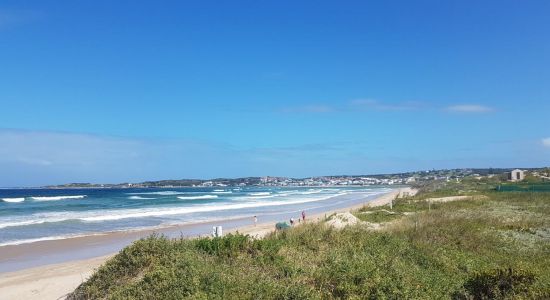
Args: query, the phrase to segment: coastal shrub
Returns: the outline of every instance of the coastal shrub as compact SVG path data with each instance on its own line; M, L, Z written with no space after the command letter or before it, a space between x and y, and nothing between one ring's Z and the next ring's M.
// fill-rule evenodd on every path
M185 260L168 266L160 265L154 267L142 277L139 281L129 284L113 293L112 298L127 299L181 299L192 295L199 290L199 279L196 275L196 265L194 265L193 260Z
M524 270L515 270L511 268L506 269L499 269L481 272L474 274L471 278L467 280L463 287L465 289L454 296L458 299L503 299L509 296L526 296L529 290L529 286L535 281L535 276L531 273Z
M248 235L230 234L224 237L206 238L202 238L196 241L196 248L211 255L223 256L228 257L233 257L237 255L242 251L248 248L252 245L250 239Z
M280 240L272 238L266 238L268 239L256 240L253 241L253 249L255 249L254 256L255 260L259 263L264 264L276 263L274 262L279 261L283 258L279 253L280 248L281 250L282 243Z

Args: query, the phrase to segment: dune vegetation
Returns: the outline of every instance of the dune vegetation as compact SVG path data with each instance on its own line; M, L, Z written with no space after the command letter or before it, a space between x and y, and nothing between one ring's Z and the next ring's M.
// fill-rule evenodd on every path
M395 200L392 211L387 207L367 207L353 213L364 223L337 230L322 223L310 223L272 234L259 241L243 235L228 235L222 238L181 239L173 240L160 236L153 236L136 242L123 250L95 272L93 276L70 295L70 299L351 299L535 299L550 298L550 193L495 192L493 182L474 181L470 182L422 187L422 192L413 197ZM459 201L435 202L424 200L429 198L456 195L484 196ZM368 222L381 224L377 230L367 226Z

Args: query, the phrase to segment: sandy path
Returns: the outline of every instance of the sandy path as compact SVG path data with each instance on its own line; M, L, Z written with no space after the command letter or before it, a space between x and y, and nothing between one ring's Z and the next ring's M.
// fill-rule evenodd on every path
M481 195L476 195L472 196L453 196L434 198L428 198L424 200L432 203L437 202L443 203L448 202L454 201L469 200L476 200L485 199L488 197Z
M80 284L92 275L92 273L108 259L115 254L83 260L80 260L31 268L19 271L0 274L0 300L9 299L21 299L38 300L61 299L71 292ZM257 238L260 238L275 230L275 222L268 222L255 225L245 226L228 232L237 232L247 234ZM401 188L387 194L382 195L366 204L370 206L379 206L386 205L397 196L407 195L413 195L416 191L409 188ZM333 213L342 212L346 212L364 207L365 203L354 206L314 215L307 215L306 221L318 221Z

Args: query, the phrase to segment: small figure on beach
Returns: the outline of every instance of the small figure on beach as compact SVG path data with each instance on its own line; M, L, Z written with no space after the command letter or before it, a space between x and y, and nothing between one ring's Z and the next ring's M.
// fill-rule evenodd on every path
M257 216L254 216L253 218L255 228L256 227L258 219L257 220Z
M302 219L305 223L306 217L305 211L302 211L301 213Z
M294 218L291 217L290 220L290 225L293 226L294 224Z

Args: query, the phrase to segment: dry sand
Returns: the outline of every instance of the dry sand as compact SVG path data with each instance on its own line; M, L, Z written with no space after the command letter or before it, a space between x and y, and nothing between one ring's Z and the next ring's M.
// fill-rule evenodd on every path
M325 224L329 226L331 226L337 229L341 229L347 226L352 226L357 224L362 223L361 221L350 212L341 212L343 213L338 213L333 216L327 220Z
M487 199L487 196L481 195L476 195L472 196L452 196L436 198L428 198L424 200L430 202L435 203L442 203L454 201L467 200L474 200Z
M62 299L84 281L91 276L93 272L114 254L104 256L43 266L14 272L0 273L0 300L9 299L35 299L39 300ZM261 238L273 231L275 227L275 222L269 222L256 225L245 226L228 232L238 232L244 234L248 234L256 238ZM385 205L397 197L410 196L414 195L416 191L410 188L400 188L379 197L367 203L368 206L380 206ZM326 219L325 217L335 213L343 213L363 207L366 204L360 204L354 206L309 216L306 216L306 222L315 222Z
M44 266L13 272L0 274L0 299L38 299L43 300L64 298L66 294L71 292L82 282L92 275L93 271L103 264L111 255L89 259Z

